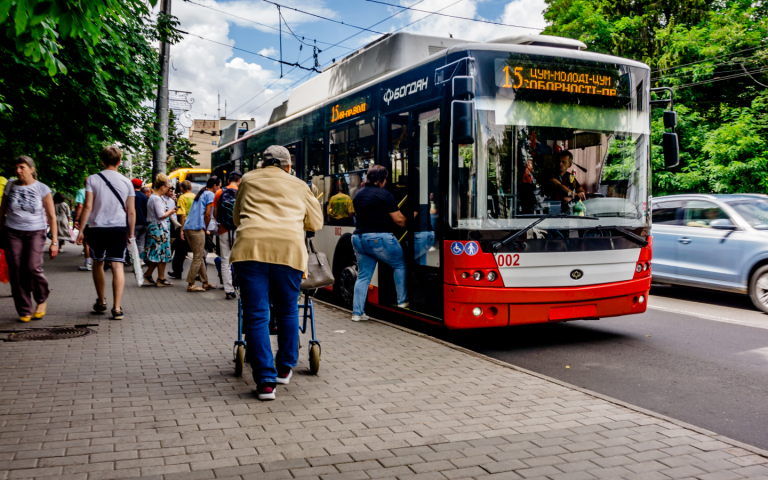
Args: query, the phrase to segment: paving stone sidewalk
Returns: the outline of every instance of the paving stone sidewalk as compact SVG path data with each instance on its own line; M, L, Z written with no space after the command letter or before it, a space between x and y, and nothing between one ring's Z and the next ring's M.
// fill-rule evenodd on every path
M224 300L223 290L188 294L179 281L174 288L138 288L129 281L124 302L126 320L115 322L88 312L95 298L88 273L75 271L80 259L70 245L58 260L45 264L53 289L48 317L29 325L17 324L7 285L0 287L0 331L44 326L90 324L97 334L70 340L0 343L0 479L49 478L89 480L138 477L164 479L357 479L380 478L417 479L592 479L597 478L680 479L768 479L768 460L758 451L723 438L452 348L436 341L378 322L351 323L347 312L318 304L317 318L323 351L320 375L309 375L305 336L298 368L290 385L279 387L277 401L263 403L255 399L250 371L242 378L234 377L231 351L236 329L236 303Z

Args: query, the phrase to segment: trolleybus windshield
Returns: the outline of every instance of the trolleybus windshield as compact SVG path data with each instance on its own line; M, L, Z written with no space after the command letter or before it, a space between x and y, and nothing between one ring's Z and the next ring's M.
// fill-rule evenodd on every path
M643 68L617 64L600 64L577 59L549 57L511 53L474 51L477 84L476 109L477 126L475 144L454 146L451 174L451 225L460 229L520 229L530 223L532 215L565 214L598 217L602 226L613 225L633 229L647 225L647 206L650 151L648 93L649 71ZM570 218L549 218L538 228L591 228L597 222ZM558 185L565 185L572 190L582 188L586 198L580 203L575 196L567 197ZM572 152L573 162L563 173L561 166L561 150Z

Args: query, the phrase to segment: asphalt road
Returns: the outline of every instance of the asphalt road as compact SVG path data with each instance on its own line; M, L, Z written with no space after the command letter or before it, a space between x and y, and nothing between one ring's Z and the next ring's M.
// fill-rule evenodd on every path
M695 425L764 449L768 449L768 316L756 311L747 297L743 296L679 287L654 287L647 314L599 320L468 331L450 332L378 310L375 316L421 331L506 362L568 382Z

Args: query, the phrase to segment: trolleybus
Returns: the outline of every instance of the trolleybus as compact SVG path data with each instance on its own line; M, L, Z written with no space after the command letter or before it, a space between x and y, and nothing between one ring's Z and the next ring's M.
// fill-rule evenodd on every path
M291 92L288 100L273 110L269 123L212 152L214 174L259 168L261 154L270 144L284 145L291 153L295 174L306 181L322 206L327 225L315 235L315 245L331 259L336 280L334 290L341 302L351 305L358 270L350 238L355 228L351 200L362 187L366 170L375 163L390 171L388 186L408 220L407 227L396 233L407 258L409 303L405 310L397 307L392 269L380 263L368 290L368 302L453 329L490 327L599 318L645 312L651 279L651 246L649 204L650 147L650 71L647 65L627 59L585 51L583 42L558 37L530 35L508 37L484 43L400 33L386 36L339 61ZM585 197L556 190L574 179L580 184ZM558 170L565 160L566 174Z

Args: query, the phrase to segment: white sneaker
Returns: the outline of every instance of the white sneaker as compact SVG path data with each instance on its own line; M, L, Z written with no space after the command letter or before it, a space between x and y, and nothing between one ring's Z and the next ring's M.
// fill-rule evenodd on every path
M87 263L89 264L81 265L79 268L80 271L92 271L92 265L91 263Z
M408 309L409 307L409 302L403 302L405 303L398 304L398 308Z
M351 320L356 322L365 321L369 320L369 316L363 313L362 315L352 315Z

